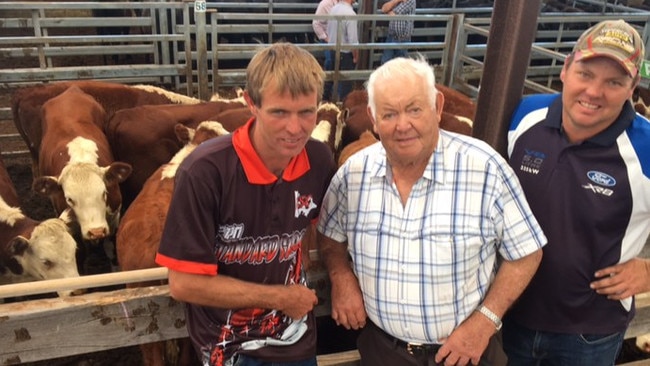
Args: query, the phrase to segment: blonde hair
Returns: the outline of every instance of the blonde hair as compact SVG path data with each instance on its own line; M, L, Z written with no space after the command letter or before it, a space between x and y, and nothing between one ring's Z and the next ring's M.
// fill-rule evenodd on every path
M276 43L257 52L251 60L246 71L246 89L253 103L257 106L261 106L263 90L273 82L279 92L288 92L294 97L316 92L319 103L322 99L325 74L317 60L308 52L290 43Z

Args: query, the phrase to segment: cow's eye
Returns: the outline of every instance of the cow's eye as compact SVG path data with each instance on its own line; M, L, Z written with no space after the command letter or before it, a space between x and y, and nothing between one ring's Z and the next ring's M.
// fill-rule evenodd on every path
M105 192L103 194L103 201L106 202L107 202L108 194L109 193Z
M53 263L52 261L47 259L43 259L43 264L47 269L51 269L54 265L54 261Z
M66 197L66 202L69 207L74 207L75 203L75 201L69 197Z

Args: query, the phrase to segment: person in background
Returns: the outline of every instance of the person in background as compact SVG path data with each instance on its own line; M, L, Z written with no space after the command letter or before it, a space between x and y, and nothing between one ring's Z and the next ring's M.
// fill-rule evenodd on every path
M188 333L203 365L218 366L280 365L289 366L316 366L316 330L312 310L318 301L314 290L307 287L301 260L302 240L308 226L317 219L323 195L335 168L332 154L326 145L309 138L317 123L317 108L322 96L324 74L318 62L309 52L289 43L276 43L256 53L247 67L244 97L253 116L246 124L229 135L203 143L183 161L176 175L175 188L156 260L157 264L170 268L168 277L171 296L185 303Z
M627 327L634 315L634 294L650 291L650 260L638 258L650 232L650 159L648 147L650 123L635 112L629 100L639 81L639 72L644 56L644 41L633 27L622 20L608 20L599 23L583 33L566 59L560 75L563 85L561 93L528 96L523 99L514 113L508 136L509 161L520 180L530 206L548 238L541 264L531 283L507 315L503 331L503 342L509 365L539 365L610 366L614 364L622 344Z
M352 6L354 0L340 0L330 11L330 15L348 16L348 20L344 18L340 20L330 20L327 24L327 32L330 44L336 44L339 37L342 45L359 45L358 37L357 20L349 18L351 16L357 16ZM358 48L351 50L341 50L339 61L340 63L339 70L354 70L358 59ZM352 89L352 81L339 81L337 91L337 100L343 100ZM328 82L325 87L325 100L333 99L332 83ZM335 67L336 52L332 50L332 66ZM339 36L339 28L341 33Z
M386 39L386 43L399 43L410 42L414 27L414 20L390 20L388 27L388 33ZM381 10L384 14L392 15L415 15L416 7L416 0L389 0L382 5ZM405 48L400 48L398 49L385 49L382 54L381 59L381 64L385 63L391 59L397 57L408 57L408 50Z
M314 19L312 22L312 26L317 38L319 43L328 44L329 42L329 38L327 34L327 20L320 20ZM321 0L318 5L316 10L315 15L328 15L333 6L339 1L337 0ZM326 70L333 70L332 59L332 55L330 50L324 50L324 61L323 68Z
M523 290L537 268L546 239L529 209L516 177L504 158L482 140L438 129L444 103L444 95L436 90L433 68L423 59L396 58L379 67L371 74L367 86L369 101L368 112L380 141L353 154L336 172L325 195L317 228L319 249L331 281L332 318L347 329L362 329L357 342L362 366L406 366L489 364L482 355L501 326L501 318Z

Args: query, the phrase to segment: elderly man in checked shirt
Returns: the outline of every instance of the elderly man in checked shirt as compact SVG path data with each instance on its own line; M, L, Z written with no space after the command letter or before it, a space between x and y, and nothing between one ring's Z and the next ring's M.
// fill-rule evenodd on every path
M338 324L350 329L363 328L357 342L362 365L445 365L490 364L484 352L501 325L501 317L526 287L539 265L546 239L530 210L516 176L503 157L481 140L441 130L438 126L444 103L444 95L436 90L434 72L424 59L396 58L381 66L371 74L367 87L369 98L368 112L380 141L356 153L341 166L333 178L323 201L318 226L320 250L331 280L332 317Z

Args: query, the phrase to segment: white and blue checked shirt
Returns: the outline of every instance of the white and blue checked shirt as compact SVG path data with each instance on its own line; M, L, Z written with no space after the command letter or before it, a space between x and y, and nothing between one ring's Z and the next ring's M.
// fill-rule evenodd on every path
M353 155L337 172L330 184L321 208L318 230L335 241L349 243L348 248L363 295L367 313L371 321L390 334L407 342L440 343L440 339L447 336L474 311L485 295L497 270L496 252L507 260L520 259L542 247L547 241L530 210L516 177L504 159L487 144L479 140L441 130L438 145L421 178L414 185L407 202L403 207L386 160L386 151L379 142Z

